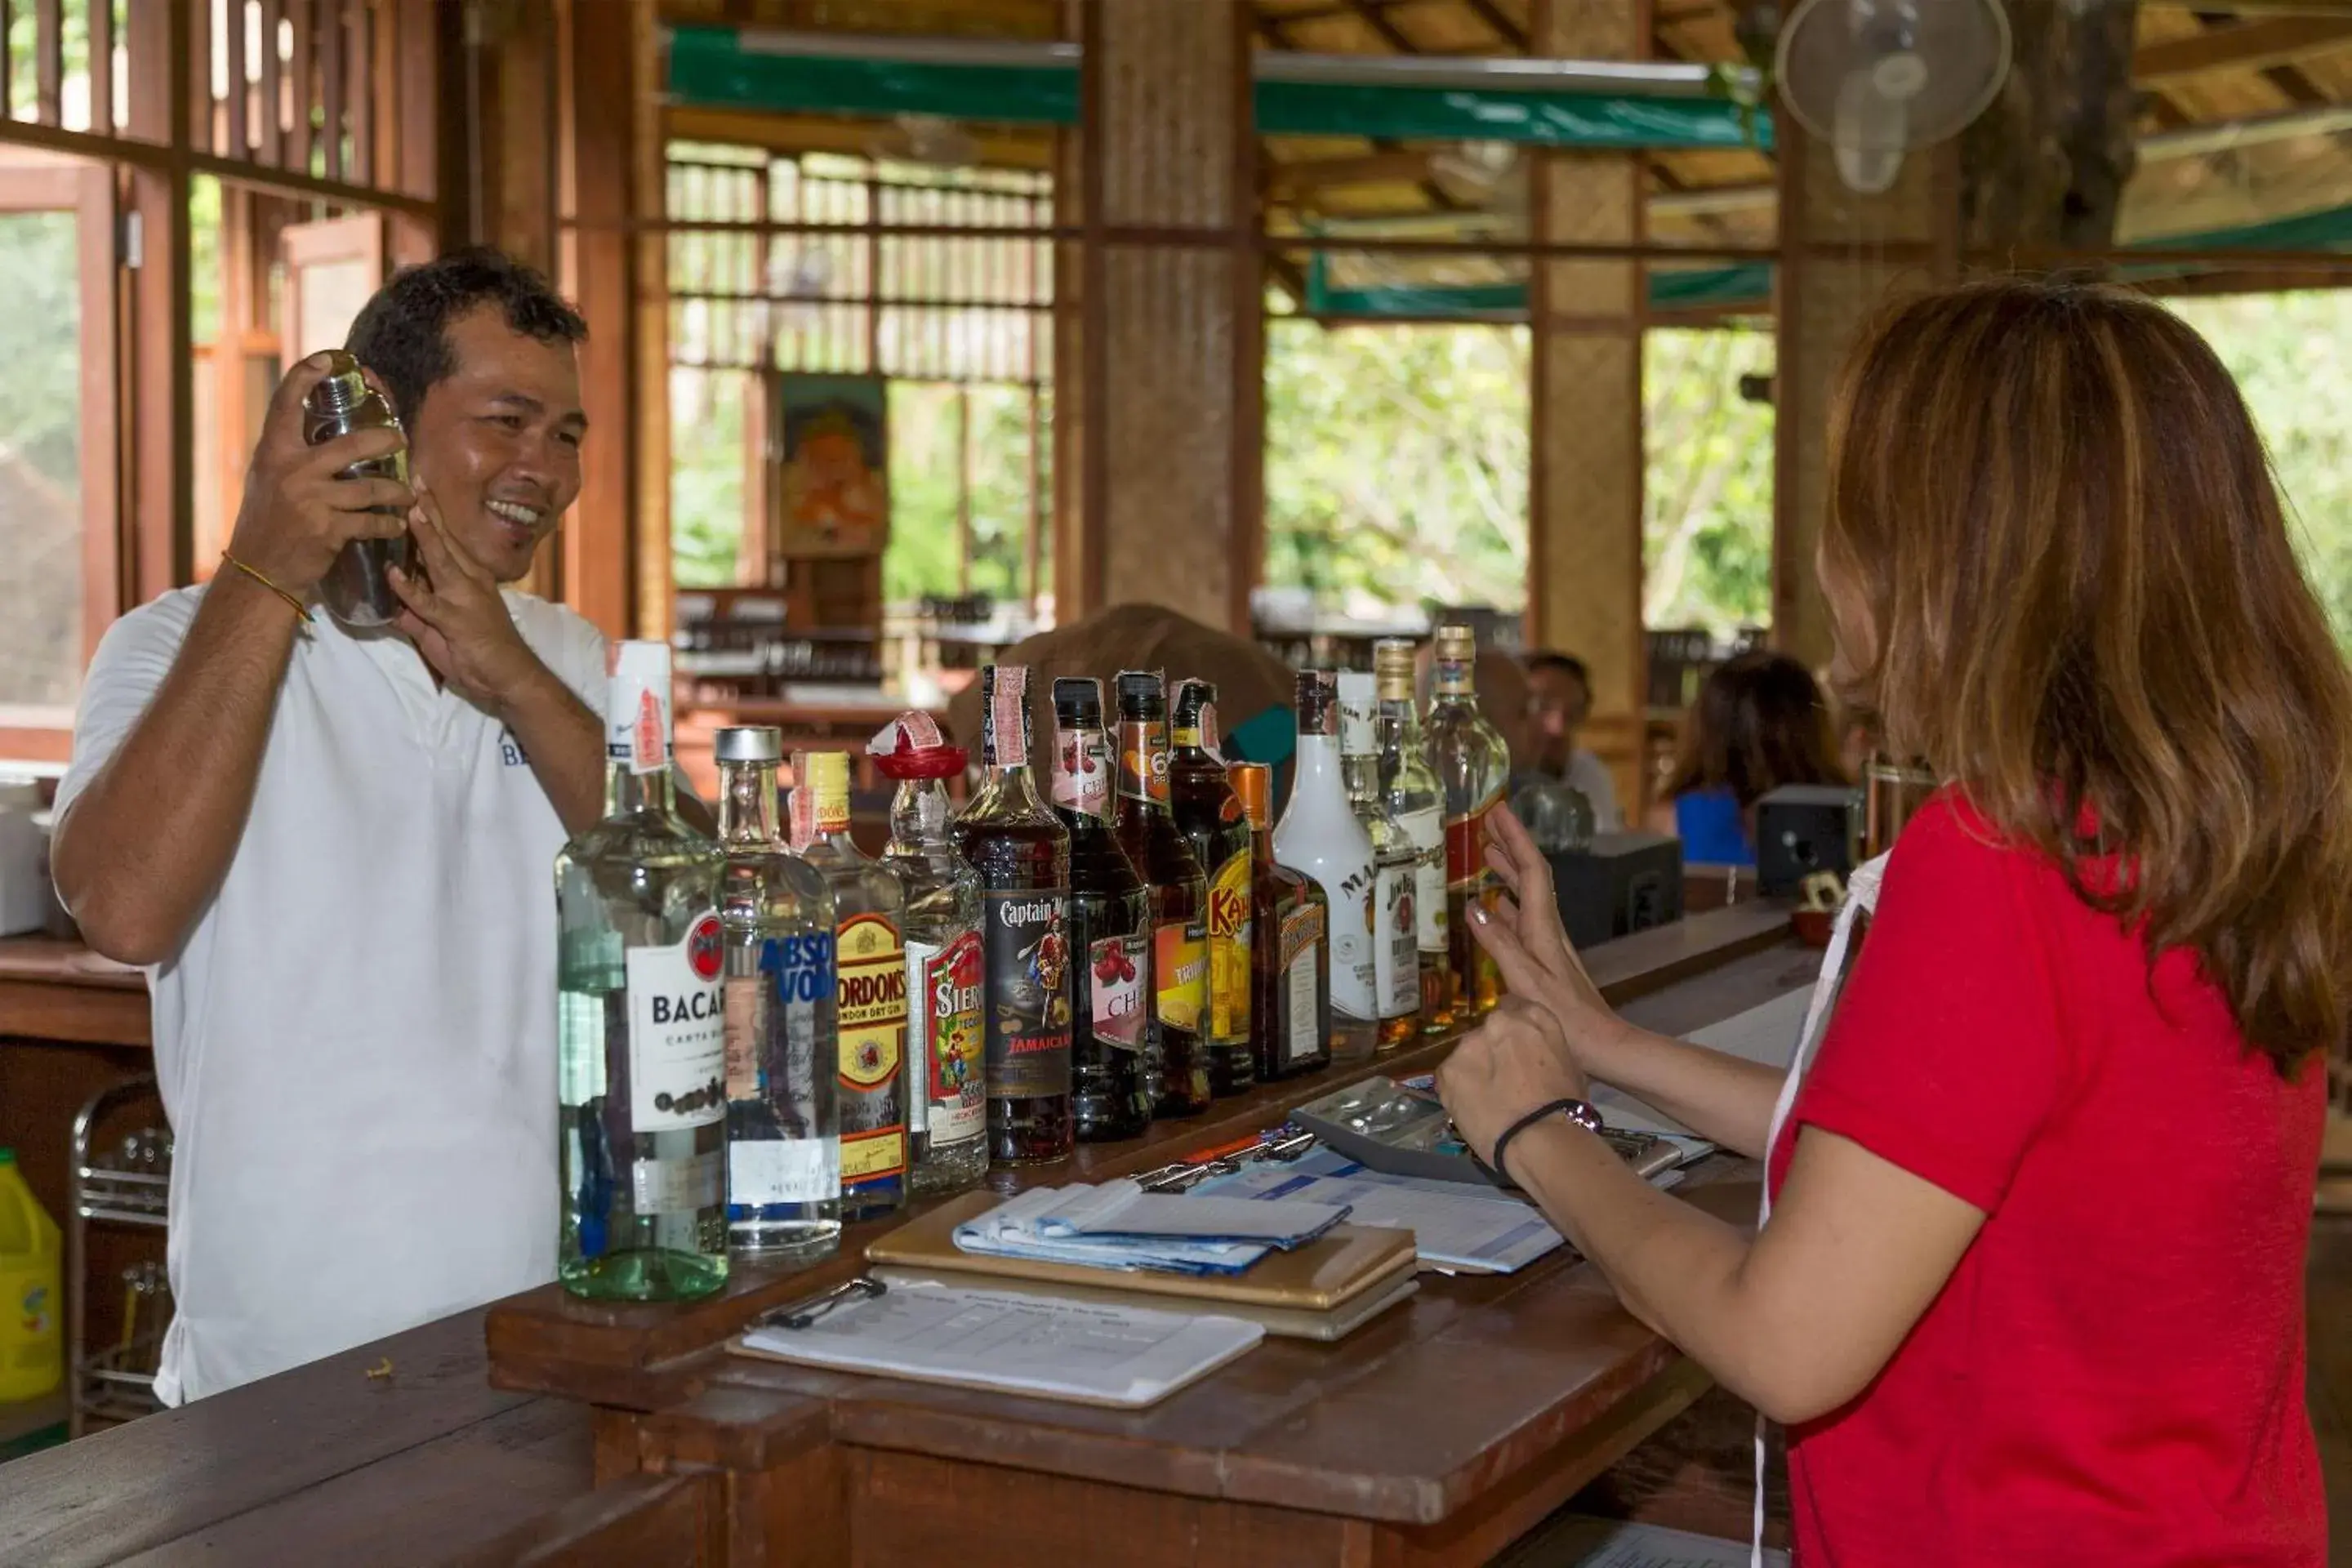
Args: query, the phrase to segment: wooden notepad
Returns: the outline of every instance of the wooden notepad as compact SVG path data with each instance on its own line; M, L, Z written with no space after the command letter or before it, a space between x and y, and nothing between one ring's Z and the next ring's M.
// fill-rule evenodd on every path
M1191 1276L1145 1271L1117 1271L1043 1261L966 1254L952 1240L956 1227L1004 1201L995 1194L982 1191L965 1194L876 1239L866 1249L868 1262L923 1271L1003 1278L1187 1299L1202 1304L1248 1304L1293 1311L1330 1312L1370 1289L1393 1289L1395 1280L1414 1267L1414 1237L1407 1231L1340 1225L1325 1236L1291 1252L1275 1252L1239 1276Z

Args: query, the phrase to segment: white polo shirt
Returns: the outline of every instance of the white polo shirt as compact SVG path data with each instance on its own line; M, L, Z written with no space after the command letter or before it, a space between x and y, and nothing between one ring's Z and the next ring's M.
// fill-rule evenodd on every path
M150 970L154 1060L176 1142L170 1186L169 1275L176 1306L155 1386L167 1404L204 1396L551 1279L557 1228L554 859L566 836L524 752L501 723L435 682L404 639L350 635L321 612L292 654L267 741L249 819L224 880L175 958ZM171 593L119 621L104 637L84 683L71 767L58 792L58 820L144 710L175 658L204 589ZM504 595L526 643L600 715L604 707L604 639L572 611L513 591Z

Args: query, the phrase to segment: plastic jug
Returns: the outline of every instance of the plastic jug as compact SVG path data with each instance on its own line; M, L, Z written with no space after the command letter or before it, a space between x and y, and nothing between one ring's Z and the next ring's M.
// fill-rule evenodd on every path
M38 1204L16 1165L13 1150L0 1147L0 1403L26 1400L48 1394L63 1381L63 1354L60 1237L58 1226Z

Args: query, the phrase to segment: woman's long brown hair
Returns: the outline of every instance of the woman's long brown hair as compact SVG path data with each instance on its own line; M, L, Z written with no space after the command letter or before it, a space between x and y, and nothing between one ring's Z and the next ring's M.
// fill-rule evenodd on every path
M2116 916L2158 952L2188 948L2224 994L2244 1039L2287 1070L2312 1050L2343 1046L2352 1004L2352 812L2345 792L2352 680L2294 557L2264 450L2235 384L2207 344L2183 322L2141 296L2098 285L2003 279L1911 298L1883 310L1849 358L1832 414L1832 499L1819 561L1841 643L1840 695L1879 723L1890 751L1926 758L2006 837L2050 855L2087 903Z
M1827 706L1818 683L1801 663L1785 655L1761 651L1739 655L1709 672L1684 724L1673 773L1664 793L1670 798L1697 790L1728 789L1744 813L1766 794L1785 784L1840 784L1849 783L1840 761Z

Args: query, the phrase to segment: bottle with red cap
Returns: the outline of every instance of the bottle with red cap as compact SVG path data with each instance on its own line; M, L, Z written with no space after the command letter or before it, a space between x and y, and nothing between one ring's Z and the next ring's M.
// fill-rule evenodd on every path
M902 917L908 1010L908 1054L910 1173L913 1190L921 1194L951 1194L978 1184L989 1168L987 1101L983 1065L982 901L980 878L955 844L946 781L964 772L969 753L948 743L930 715L909 710L892 722L869 743L868 752L879 772L897 782L886 860L898 874L907 894Z

